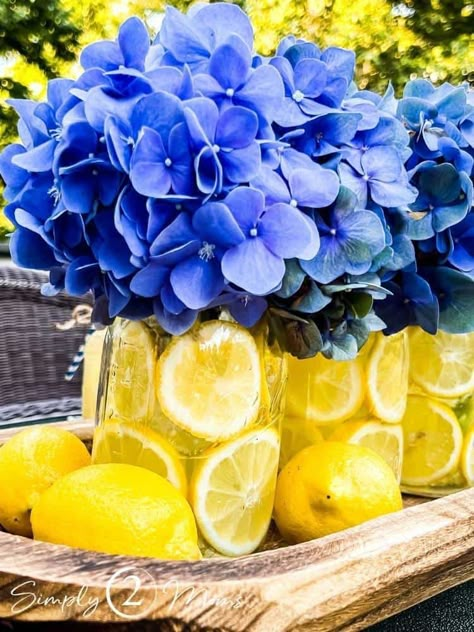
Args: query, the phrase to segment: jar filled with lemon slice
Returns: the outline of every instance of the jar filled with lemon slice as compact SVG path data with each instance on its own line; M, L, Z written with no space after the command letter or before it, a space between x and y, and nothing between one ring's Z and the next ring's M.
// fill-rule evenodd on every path
M283 425L281 466L297 451L307 446L327 439L362 445L375 451L391 466L398 481L401 481L404 439L402 424L407 405L409 374L408 334L404 331L391 336L374 333L355 359L343 361L327 359L321 354L307 360L289 359L289 372L286 413Z
M306 360L289 359L289 374L286 415L283 423L282 446L280 465L284 465L292 455L303 448L327 439L363 445L376 451L392 468L403 490L409 493L437 497L474 485L474 333L450 334L440 330L434 336L417 327L411 327L387 337L381 333L373 334L356 359L340 362L325 359L322 355Z
M206 320L197 323L183 335L173 336L164 332L154 319L137 322L117 319L106 336L99 399L99 418L94 437L93 458L94 463L123 462L148 468L167 478L188 500L193 510L200 535L202 552L207 555L237 556L253 552L263 542L271 519L280 451L280 423L283 416L286 375L286 361L275 341L270 346L265 322L250 330L226 319Z

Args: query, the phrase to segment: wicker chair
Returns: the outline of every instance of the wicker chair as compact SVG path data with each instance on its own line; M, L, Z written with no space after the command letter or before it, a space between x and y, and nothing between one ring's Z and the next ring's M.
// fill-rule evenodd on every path
M76 325L71 329L61 330L56 326L71 320L72 311L78 304L91 304L90 297L78 299L61 294L55 297L45 297L40 294L40 287L48 279L45 272L20 270L9 263L0 261L0 424L5 425L21 418L42 417L66 415L80 411L81 371L69 382L64 379L64 375L79 346L83 342L88 324Z

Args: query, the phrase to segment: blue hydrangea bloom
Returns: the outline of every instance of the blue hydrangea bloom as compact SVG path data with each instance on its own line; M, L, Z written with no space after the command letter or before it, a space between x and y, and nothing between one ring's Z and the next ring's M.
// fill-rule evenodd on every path
M19 141L0 153L0 174L5 182L6 214L16 226L10 245L13 259L22 266L50 270L50 281L43 290L48 296L63 290L78 295L92 290L96 302L95 315L105 323L117 316L136 320L153 315L165 330L177 335L191 327L202 311L225 307L236 321L252 327L266 311L294 316L311 329L312 350L347 358L380 322L372 313L357 320L346 284L352 274L356 290L381 303L380 283L404 289L413 279L412 298L429 284L443 314L452 313L441 293L458 300L461 291L444 293L447 276L429 272L428 265L471 275L471 224L474 105L465 88L446 85L436 89L422 82L410 85L398 105L390 87L384 96L354 88L354 52L332 47L322 51L313 43L285 37L273 58L263 59L254 53L252 24L240 8L227 2L193 6L186 15L168 6L161 29L153 43L143 22L132 17L121 26L116 40L97 42L85 48L80 57L83 71L76 80L59 79L49 82L45 103L14 99L11 104L19 114Z
M342 188L333 206L325 212L314 213L315 221L319 231L321 246L316 256L308 261L300 261L300 265L311 278L322 283L329 283L345 273L352 274L363 274L370 269L374 257L382 251L386 244L383 225L375 213L367 210L360 210L355 194L348 189Z

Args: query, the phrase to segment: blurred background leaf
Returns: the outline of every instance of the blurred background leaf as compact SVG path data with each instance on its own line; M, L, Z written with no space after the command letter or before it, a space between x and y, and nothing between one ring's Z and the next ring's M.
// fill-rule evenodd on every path
M390 79L398 95L406 81L417 76L426 77L437 83L447 81L457 83L466 80L474 83L474 0L350 0L243 0L238 2L249 14L255 27L257 51L266 55L273 53L279 40L289 33L312 40L322 47L336 45L354 49L357 54L357 80L360 87L384 91ZM59 75L74 77L81 71L76 61L79 50L89 42L102 38L114 38L120 23L129 15L136 14L144 19L153 33L159 29L165 3L161 0L0 0L0 148L16 138L16 115L4 104L7 97L29 97L40 100L44 95L47 78ZM185 0L171 0L171 4L184 11L192 3ZM0 217L0 236L10 229Z

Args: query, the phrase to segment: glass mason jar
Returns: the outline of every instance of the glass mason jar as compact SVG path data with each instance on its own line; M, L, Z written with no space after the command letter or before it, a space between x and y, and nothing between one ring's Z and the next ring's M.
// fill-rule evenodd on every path
M404 492L435 497L453 492L474 484L474 334L448 334L441 331L433 336L416 327L390 336L373 333L356 359L349 361L328 360L320 355L308 360L290 359L286 414L283 426L282 449L283 464L298 450L319 440L335 440L361 444L376 450L391 466Z
M286 360L275 342L271 343L265 322L250 330L228 320L223 319L198 322L189 332L175 337L164 332L153 318L138 322L117 319L107 332L102 365L93 450L93 462L124 462L147 467L164 476L188 498L197 522L203 554L236 556L251 553L260 545L267 532L272 513L280 447L280 423L284 413L286 381Z

